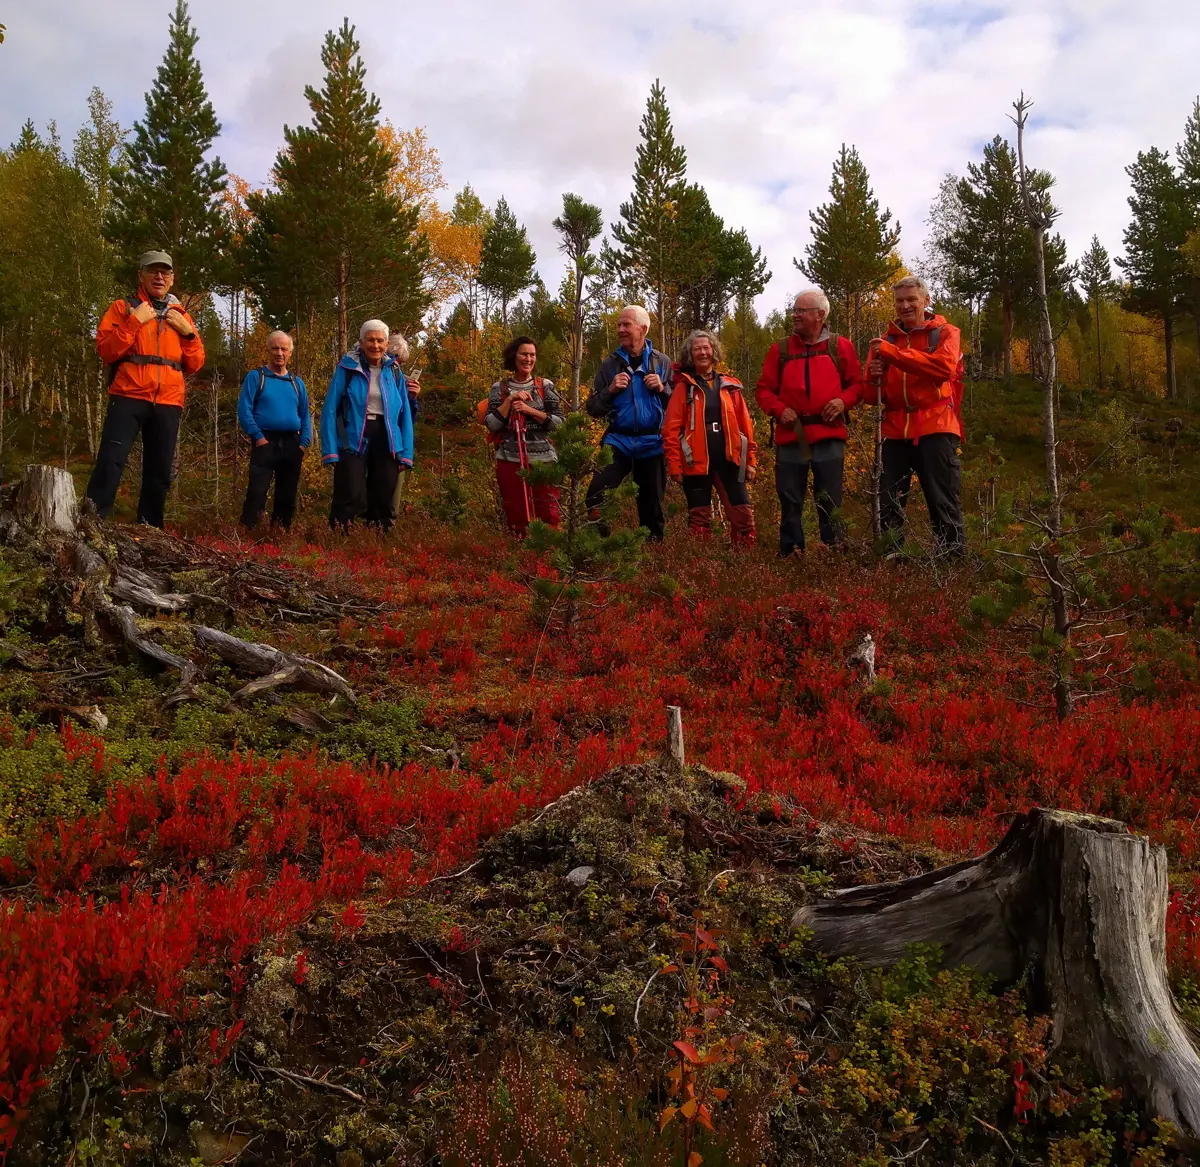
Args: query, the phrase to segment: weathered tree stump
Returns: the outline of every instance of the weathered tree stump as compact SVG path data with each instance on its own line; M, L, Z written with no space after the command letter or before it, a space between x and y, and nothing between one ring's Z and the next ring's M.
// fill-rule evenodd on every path
M1037 808L1016 820L998 846L979 858L899 882L847 889L796 913L791 926L810 929L819 948L834 955L853 955L874 966L895 963L913 943L938 944L948 966L971 965L1007 985L1029 970L1036 1005L1052 1015L1054 1046L1088 1061L1106 1084L1118 1086L1192 1137L1200 1135L1200 1059L1174 1004L1165 973L1165 934L1168 891L1166 852L1114 820Z
M686 767L686 758L682 714L682 707L675 705L667 705L667 735L666 746L663 758L665 765L681 772Z
M64 535L75 533L78 502L72 478L66 470L44 465L28 465L26 469L18 492L15 507L17 515L25 526Z

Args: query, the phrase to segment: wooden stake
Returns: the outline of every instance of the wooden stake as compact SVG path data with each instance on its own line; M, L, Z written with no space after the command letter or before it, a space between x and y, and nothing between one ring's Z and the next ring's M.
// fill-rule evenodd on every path
M681 706L671 705L667 707L667 720L668 724L666 760L670 765L682 770L686 766L684 739Z

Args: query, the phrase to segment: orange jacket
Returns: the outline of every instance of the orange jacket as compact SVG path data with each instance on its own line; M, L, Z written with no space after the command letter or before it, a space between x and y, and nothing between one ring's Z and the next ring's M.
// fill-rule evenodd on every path
M675 372L675 385L666 409L662 433L663 446L669 476L702 475L710 472L705 421L705 393L701 380L678 368ZM739 480L745 480L747 470L757 464L752 422L739 379L719 373L722 426L727 460L740 467Z
M862 389L861 366L853 344L847 337L838 337L837 351L841 372L833 360L817 359L829 353L830 332L826 328L815 344L809 345L794 334L770 347L765 357L755 394L758 405L768 416L778 420L785 409L790 408L802 419L806 440L811 443L832 438L846 440L848 436L846 421L850 408L859 402ZM824 406L837 397L843 401L844 413L832 426L820 419ZM780 424L775 430L775 446L794 444L798 441L794 428ZM782 384L780 380L780 344L787 344L786 354L792 354L783 367Z
M879 356L885 363L882 391L884 413L882 437L915 441L930 434L949 432L962 437L962 429L955 412L952 385L961 353L960 330L936 314L919 328L906 332L895 322L891 323L879 348ZM879 401L879 388L868 374L864 387L864 399L873 403Z
M132 318L132 311L126 299L116 300L107 310L97 330L96 343L99 356L105 364L117 367L109 389L110 394L151 401L158 404L183 406L185 391L185 379L199 371L205 363L204 347L195 324L177 299L171 296L170 305L181 313L193 329L192 339L184 340L174 328L155 317L140 326ZM139 289L135 300L147 301L145 294Z

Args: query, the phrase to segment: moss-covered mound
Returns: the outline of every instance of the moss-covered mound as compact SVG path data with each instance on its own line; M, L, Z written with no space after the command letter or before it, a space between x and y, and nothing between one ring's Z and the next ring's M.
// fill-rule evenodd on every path
M886 975L824 960L788 928L794 908L826 887L910 875L934 862L879 840L844 838L784 802L748 799L738 779L697 768L681 775L650 765L618 769L493 840L475 864L395 903L361 902L316 919L288 941L263 950L249 971L189 986L196 1014L170 1018L132 1000L115 1026L99 1073L61 1058L15 1150L13 1164L83 1163L542 1164L1073 1163L1170 1162L1167 1133L1147 1132L1116 1095L1081 1083L1047 1057L1045 1020L1028 1014L1019 992L998 996L969 971L939 971L935 953L920 952Z

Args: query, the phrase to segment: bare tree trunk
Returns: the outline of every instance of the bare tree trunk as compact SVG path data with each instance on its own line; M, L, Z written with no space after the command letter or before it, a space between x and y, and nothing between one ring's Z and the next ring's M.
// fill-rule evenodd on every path
M580 406L580 390L583 354L584 288L584 275L577 265L574 310L574 329L572 349L572 382L571 409L578 412Z
M1104 385L1102 355L1102 341L1100 311L1100 296L1095 297L1095 316L1097 351L1097 387L1103 391Z
M1166 388L1167 398L1173 402L1177 400L1177 385L1174 350L1174 321L1173 314L1168 311L1164 316L1164 336L1166 371Z
M337 341L339 349L339 354L347 352L348 346L347 301L348 289L348 267L345 254L339 255L337 276L338 286Z
M1013 316L1013 307L1010 298L1006 292L1002 297L1002 338L1003 360L1003 375L1006 382L1011 380L1013 373L1012 350Z

